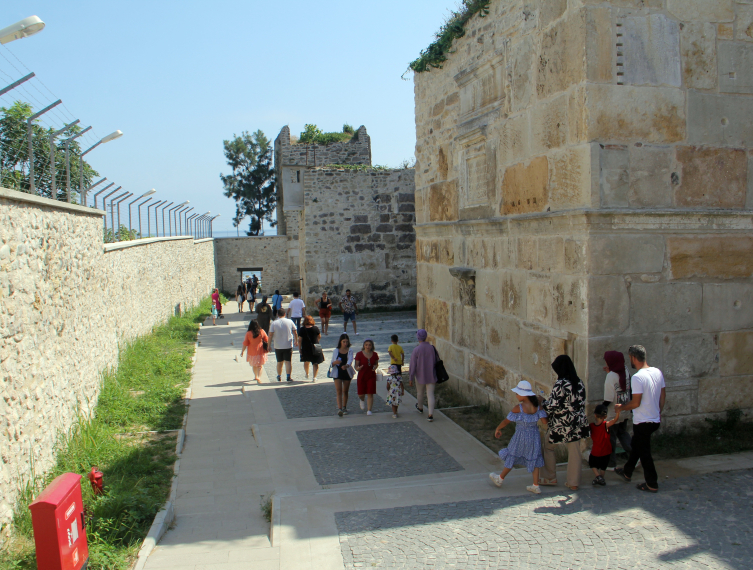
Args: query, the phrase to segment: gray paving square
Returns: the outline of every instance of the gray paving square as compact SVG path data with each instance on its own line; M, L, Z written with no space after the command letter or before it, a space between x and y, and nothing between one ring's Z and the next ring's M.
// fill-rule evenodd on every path
M319 485L325 485L458 471L464 469L427 434L412 422L398 422L301 431L297 434Z
M337 410L335 386L331 381L321 384L297 385L283 385L275 390L282 407L288 419L311 417L323 417L336 415ZM350 385L349 393L348 410L349 414L366 414L365 410L360 409L355 380ZM372 412L391 412L391 408L387 406L383 397L375 394Z

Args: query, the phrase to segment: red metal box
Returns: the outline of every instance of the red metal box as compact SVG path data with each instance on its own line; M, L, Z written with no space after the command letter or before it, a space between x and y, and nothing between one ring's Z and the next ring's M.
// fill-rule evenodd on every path
M88 548L85 529L84 514L80 482L82 476L72 473L66 473L54 479L50 485L40 493L29 507L32 515L38 570L80 570L88 565Z

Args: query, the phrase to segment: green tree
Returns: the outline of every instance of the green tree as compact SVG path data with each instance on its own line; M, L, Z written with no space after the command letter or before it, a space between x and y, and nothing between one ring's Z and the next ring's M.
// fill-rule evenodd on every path
M236 200L236 215L232 221L237 228L246 216L251 218L247 235L260 235L264 219L274 226L278 223L272 217L276 204L276 184L274 170L272 164L273 146L260 129L251 135L244 130L240 136L234 135L233 140L223 140L224 152L228 164L232 169L232 174L228 175L219 174L224 186L224 195Z
M28 139L27 120L34 112L31 106L23 102L17 101L8 108L0 107L0 186L26 192L30 192ZM36 191L39 195L60 200L66 199L65 186L65 139L81 131L79 125L74 125L55 139L54 153L57 193L52 197L51 189L49 136L54 129L46 129L35 120L32 124L32 143L33 147ZM77 140L69 144L70 156L71 178L72 193L72 200L76 201L78 193L80 145ZM88 187L98 174L88 163L84 162L84 185Z

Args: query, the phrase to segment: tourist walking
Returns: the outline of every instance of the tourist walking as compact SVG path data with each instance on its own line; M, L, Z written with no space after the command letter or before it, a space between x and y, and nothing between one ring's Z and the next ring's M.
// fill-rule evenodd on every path
M280 295L279 290L275 290L275 291L272 297L272 316L273 320L277 318L278 313L281 308L282 310L282 295Z
M437 381L437 377L435 367L438 360L438 356L434 346L426 341L428 334L425 329L420 329L417 333L418 345L411 354L409 376L409 385L412 386L414 381L416 382L417 398L416 408L419 413L423 414L424 393L426 393L429 414L427 418L429 422L433 422L433 413L435 405L435 389Z
M386 404L391 406L393 414L392 417L397 420L398 417L398 409L404 395L404 383L403 385L400 366L393 364L391 364L388 369L387 390L387 397Z
M320 330L315 326L315 322L312 316L308 315L303 318L303 326L298 329L298 344L301 363L303 361L306 380L309 376L309 364L313 365L313 382L316 382L318 373L319 366L324 360L322 349L320 344L321 336Z
M289 303L289 307L287 313L288 315L295 324L296 328L300 327L301 320L306 314L305 308L305 304L303 300L299 298L299 292L293 292L294 299Z
M595 407L594 414L595 421L589 425L592 448L589 457L588 463L596 478L591 483L595 486L605 486L606 482L604 478L612 452L612 446L609 435L609 432L618 420L621 412L617 411L614 419L607 421L607 406L600 404Z
M390 364L397 366L400 373L402 373L402 367L404 364L404 359L405 357L403 348L398 344L399 340L399 336L394 334L390 337L392 342L388 348L388 352L390 356Z
M608 409L610 404L628 404L632 398L629 375L622 352L616 351L607 351L604 355L606 365L603 370L608 373L605 380L603 405ZM628 430L628 426L632 413L623 409L621 420L613 425L609 430L610 441L612 450L607 469L614 470L617 464L616 452L618 439L627 455L631 452L631 437ZM608 420L614 419L615 415L614 411L609 411L607 415Z
M270 328L270 339L273 343L277 364L277 382L281 381L282 368L284 363L286 369L287 381L291 383L292 361L292 353L293 347L298 341L298 337L295 325L292 320L285 317L285 311L281 308L278 312L278 319L273 322Z
M242 281L238 287L236 291L236 299L239 309L238 313L243 311L243 305L245 301L245 287Z
M639 459L644 473L645 482L636 486L640 490L654 493L658 492L658 478L651 451L651 435L660 428L661 416L666 400L665 382L662 372L657 368L648 366L646 350L642 345L635 345L630 347L628 352L632 368L639 370L631 378L632 398L628 404L616 404L615 409L619 412L633 410L633 426L632 449L628 460L623 468L616 468L614 472L629 482Z
M353 366L354 354L351 348L351 343L347 334L342 334L339 339L337 348L333 352L331 364L330 377L333 378L336 389L336 394L338 414L341 417L348 414L347 407L350 383L355 373Z
M219 291L216 287L211 296L211 300L212 306L211 310L213 325L216 326L216 320L221 312L221 305Z
M318 302L319 314L322 328L322 332L326 337L328 334L328 330L329 322L331 317L332 309L332 304L331 300L328 296L327 292L325 291Z
M269 348L269 340L266 332L262 329L257 321L252 320L249 325L248 330L245 336L241 353L242 358L245 350L247 354L247 361L252 367L257 384L261 384L261 375L262 367L267 361L267 355Z
M540 419L545 425L547 421L547 413L541 409L539 400L532 390L531 384L526 381L520 381L512 391L516 396L518 403L495 430L495 438L500 439L503 430L509 423L515 423L515 432L507 447L499 451L499 456L504 464L504 468L500 474L492 472L488 476L497 487L501 487L505 478L515 465L525 466L533 479L533 484L526 487L528 491L537 494L541 493L539 485L539 471L544 465L544 459L542 453L540 432L537 424Z
M372 415L372 411L374 396L376 392L376 372L378 368L379 355L375 352L374 342L370 339L366 339L363 344L361 351L357 353L354 359L354 367L356 372L358 372L357 383L358 395L360 400L359 404L362 410L367 408L367 415Z
M347 324L349 320L352 321L354 334L358 335L356 321L356 317L358 313L358 307L355 298L351 296L351 292L348 288L345 293L345 296L340 298L339 306L343 313L344 325L344 333L347 333Z
M272 309L267 302L267 296L263 295L260 302L255 306L256 319L262 329L269 335L272 313Z
M568 355L559 355L551 365L558 377L552 388L549 398L542 403L542 408L547 412L549 429L547 430L543 453L545 465L541 473L541 485L557 485L556 472L555 444L566 443L568 455L567 477L565 486L576 491L580 485L582 468L581 440L590 436L589 425L585 412L586 400L585 387L578 376L573 363Z

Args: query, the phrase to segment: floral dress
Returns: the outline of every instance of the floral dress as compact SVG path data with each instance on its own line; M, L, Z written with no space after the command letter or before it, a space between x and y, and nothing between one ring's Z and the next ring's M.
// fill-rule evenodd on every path
M543 402L542 407L548 413L549 437L549 443L568 443L580 440L590 436L589 423L585 412L586 398L585 389L582 382L578 382L577 388L573 389L571 382L567 379L558 379L555 383L548 399Z
M399 406L402 400L403 385L401 373L399 372L400 368L395 365L391 365L388 370L389 374L387 381L388 396L386 402L387 406Z
M521 408L520 413L510 412L506 419L516 424L515 432L507 447L499 451L499 456L506 468L512 468L516 465L521 465L526 467L529 473L536 469L544 466L541 444L541 438L538 426L539 419L547 417L547 413L540 408L533 414L524 413Z

